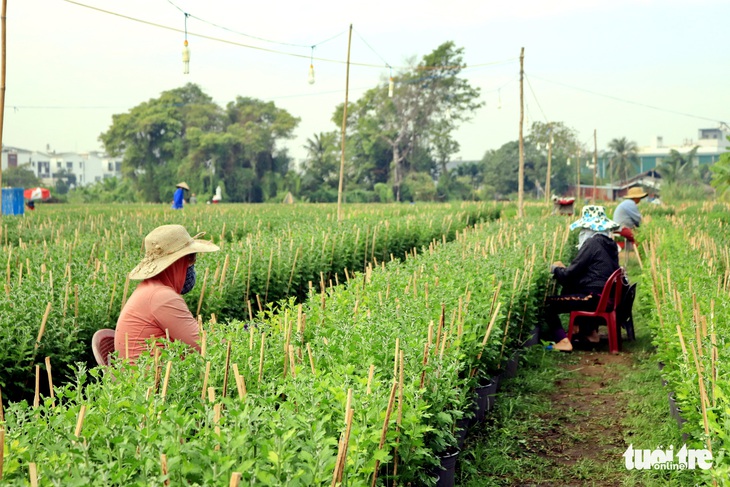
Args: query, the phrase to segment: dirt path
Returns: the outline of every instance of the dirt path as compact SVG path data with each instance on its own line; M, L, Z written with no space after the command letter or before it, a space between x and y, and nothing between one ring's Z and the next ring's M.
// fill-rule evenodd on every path
M554 392L548 397L552 403L551 412L539 415L546 427L535 433L528 443L528 448L547 462L554 473L553 479L546 482L545 477L536 483L528 482L522 485L599 486L618 486L625 473L622 455L626 448L621 421L627 410L625 402L616 388L617 381L632 365L632 355L624 353L614 355L603 352L574 352L576 363L564 366L568 377L556 381ZM598 478L594 475L597 471L603 474Z

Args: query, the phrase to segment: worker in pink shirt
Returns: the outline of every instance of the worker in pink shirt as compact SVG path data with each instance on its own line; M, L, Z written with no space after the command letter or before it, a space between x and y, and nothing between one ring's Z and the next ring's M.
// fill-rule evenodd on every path
M141 262L128 274L131 280L142 280L124 306L117 322L115 337L115 349L121 358L127 358L133 362L141 354L147 351L147 340L169 336L170 340L181 340L200 352L198 325L182 296L193 288L195 283L195 265L197 253L218 251L219 247L211 242L196 238L203 234L192 237L182 225L161 225L145 236L145 255Z

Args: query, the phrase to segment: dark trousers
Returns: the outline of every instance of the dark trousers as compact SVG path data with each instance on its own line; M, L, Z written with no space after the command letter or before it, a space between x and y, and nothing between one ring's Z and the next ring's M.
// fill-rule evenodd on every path
M567 333L563 327L560 318L560 314L569 313L572 311L595 311L601 295L595 294L582 295L578 294L570 294L568 295L547 296L545 303L545 319L553 340L557 342L567 337ZM595 324L586 320L581 326L581 335L588 335L598 328Z

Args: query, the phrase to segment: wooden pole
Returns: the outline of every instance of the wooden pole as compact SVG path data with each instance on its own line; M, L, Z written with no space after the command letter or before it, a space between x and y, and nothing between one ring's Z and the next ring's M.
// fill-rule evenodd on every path
M2 0L2 12L0 16L0 20L2 43L1 54L2 58L0 64L0 150L2 147L3 137L4 115L6 84L6 22L7 0ZM2 166L0 163L0 188L2 188ZM2 201L2 192L0 189L0 205Z
M594 129L594 144L593 167L593 188L592 203L595 203L596 199L597 175L597 131L598 130Z
M551 171L552 149L553 140L552 129L552 124L550 123L548 124L549 130L548 149L547 172L546 176L545 193L545 199L546 203L550 203L551 193Z
M349 29L347 58L345 99L343 112L343 116L341 132L341 154L339 180L338 191L338 201L337 212L338 222L343 221L342 202L344 179L345 146L347 119L349 88L350 53L351 47L352 25L351 23Z
M523 218L524 183L524 143L523 132L524 110L524 92L523 88L524 68L524 47L521 48L520 61L520 107L519 130L519 156L518 179L518 218Z

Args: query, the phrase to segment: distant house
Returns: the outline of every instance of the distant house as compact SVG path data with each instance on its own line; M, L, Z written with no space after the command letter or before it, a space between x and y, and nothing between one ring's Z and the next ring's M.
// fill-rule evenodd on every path
M48 152L38 152L14 147L4 146L2 150L2 166L3 170L9 167L27 166L46 186L54 186L59 174L64 173L74 175L77 186L85 186L109 177L121 177L121 158L113 158L99 151L93 151L84 153L68 152L58 153L54 151Z
M630 187L639 186L649 192L653 189L658 191L661 185L661 175L654 169L646 171L618 184L597 186L595 188L595 199L598 201L615 201L621 199L628 191ZM594 198L594 187L590 184L581 184L579 193L574 184L568 187L567 195L575 197L580 201Z
M672 145L665 145L663 137L657 136L652 142L650 146L640 147L637 152L639 160L637 170L641 173L657 168L670 156L672 149L682 154L686 154L696 147L699 147L692 162L694 167L717 162L722 154L727 152L730 148L730 142L727 138L730 134L730 128L723 123L719 128L698 129L698 140L686 139L680 144ZM602 153L599 158L598 173L600 177L606 177L610 168L609 153Z

